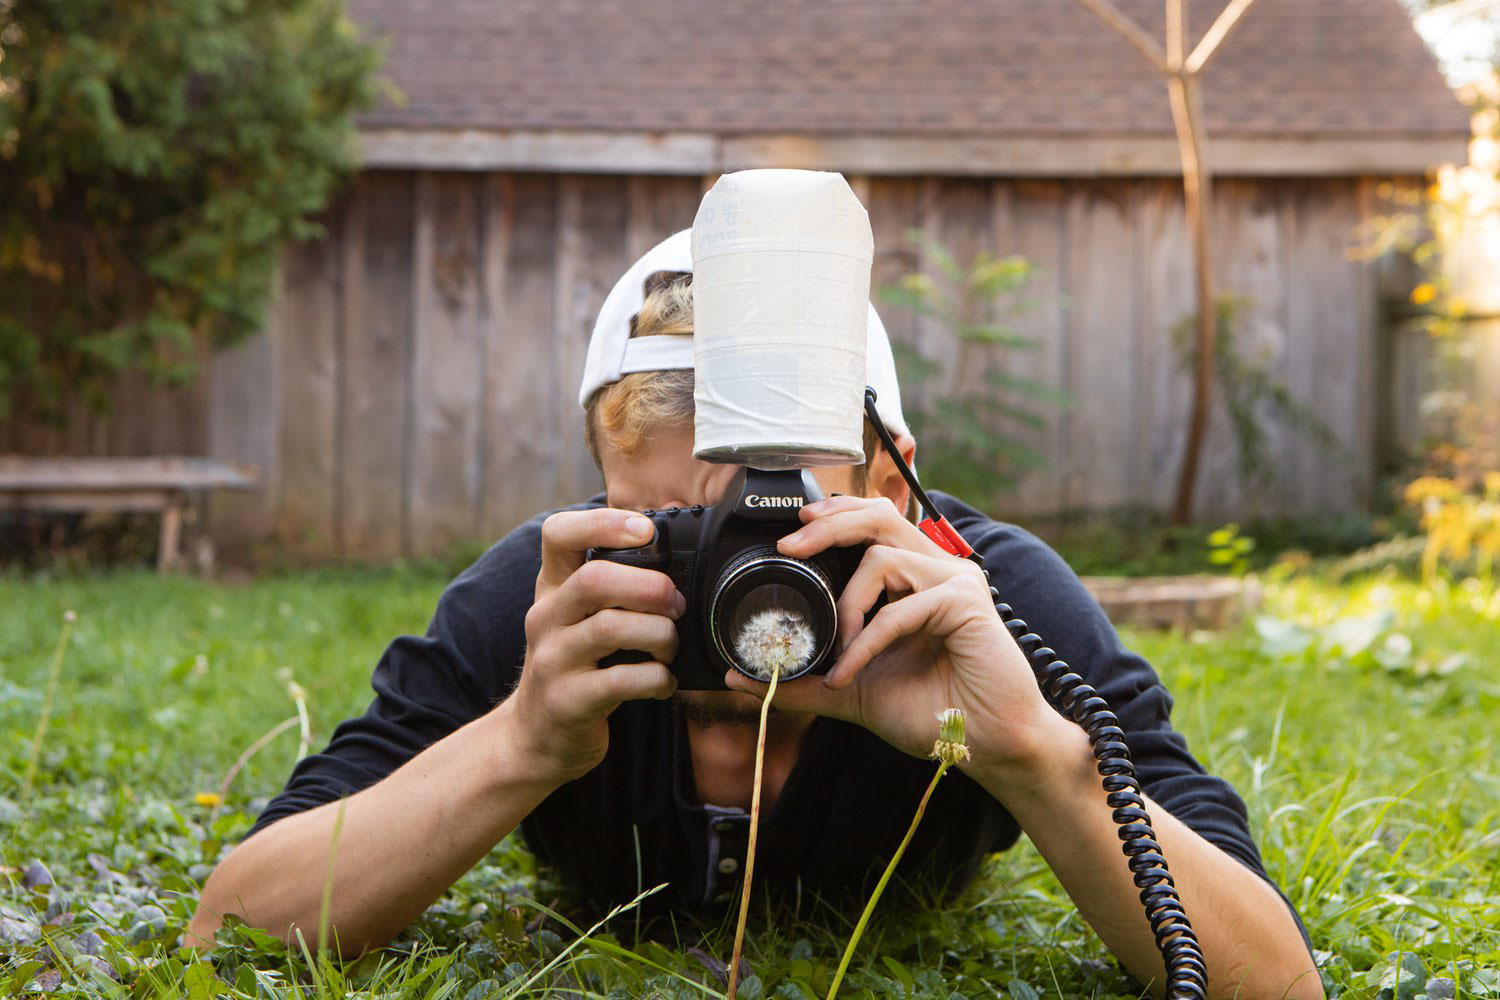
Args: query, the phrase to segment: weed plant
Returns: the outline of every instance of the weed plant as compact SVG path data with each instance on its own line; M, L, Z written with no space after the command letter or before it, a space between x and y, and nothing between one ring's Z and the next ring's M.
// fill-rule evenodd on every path
M0 996L312 998L718 997L733 924L677 924L638 939L629 906L595 930L514 840L505 841L387 950L348 963L286 947L257 931L231 925L210 955L176 949L202 880L285 779L297 751L299 726L291 726L250 759L217 807L210 796L241 752L295 711L288 678L303 688L315 745L368 702L368 674L390 636L422 628L444 580L426 570L272 576L237 588L138 573L0 582ZM1495 730L1500 719L1500 591L1488 583L1413 580L1389 574L1336 585L1313 575L1269 584L1261 616L1226 634L1128 634L1126 639L1155 663L1176 696L1175 720L1204 764L1240 788L1269 870L1302 912L1332 995L1380 1000L1500 996L1500 793ZM943 906L892 890L875 913L840 993L849 997L1128 997L1140 995L1081 920L1039 856L1025 842L992 860L956 905ZM805 899L786 912L754 902L741 998L825 996L854 918ZM20 794L66 609L78 610L28 799Z

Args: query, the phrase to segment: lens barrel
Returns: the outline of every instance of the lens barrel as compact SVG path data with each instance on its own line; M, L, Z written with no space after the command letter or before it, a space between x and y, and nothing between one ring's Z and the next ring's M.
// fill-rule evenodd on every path
M812 631L813 651L801 665L780 674L783 681L812 671L826 661L832 649L837 629L836 599L827 574L815 564L782 555L772 545L745 550L727 564L715 583L709 604L708 625L709 637L720 656L738 671L754 679L764 679L764 672L741 662L736 650L736 639L745 623L754 615L773 609L801 620Z

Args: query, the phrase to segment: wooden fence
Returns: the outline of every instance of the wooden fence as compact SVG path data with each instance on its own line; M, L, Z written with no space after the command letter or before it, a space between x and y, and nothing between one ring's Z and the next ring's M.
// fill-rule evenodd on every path
M58 433L12 429L0 448L41 453L200 453L262 470L259 494L214 501L213 530L226 543L267 538L301 555L377 559L433 552L458 539L496 537L535 511L591 494L601 483L583 444L576 392L592 320L609 287L630 261L667 233L690 224L704 185L695 177L368 171L327 217L328 237L288 251L269 330L243 346L215 357L199 385L167 394L126 382L116 416ZM1024 480L1004 515L1082 508L1167 507L1185 432L1190 386L1169 343L1169 330L1191 310L1190 255L1179 184L1169 179L1031 180L853 178L877 233L876 283L890 282L920 264L904 233L913 226L966 259L981 248L1028 256L1042 271L1024 295L1033 305L1013 322L1042 346L1015 359L1016 371L1070 391L1078 402L1032 438L1050 464ZM1369 502L1390 375L1380 369L1377 269L1351 254L1360 224L1378 210L1375 178L1221 180L1214 219L1219 288L1244 300L1240 337L1340 438L1339 456L1274 421L1265 428L1283 476L1270 495L1252 495L1238 479L1228 426L1216 416L1202 472L1199 512L1203 519L1352 510ZM938 360L942 374L908 393L908 407L927 406L973 377L973 357L935 324L886 305L881 312L894 338Z

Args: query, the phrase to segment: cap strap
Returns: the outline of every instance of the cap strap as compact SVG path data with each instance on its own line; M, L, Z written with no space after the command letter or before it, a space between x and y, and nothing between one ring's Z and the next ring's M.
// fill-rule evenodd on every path
M620 370L621 374L659 370L690 369L694 367L694 339L688 335L663 334L632 338L627 340Z

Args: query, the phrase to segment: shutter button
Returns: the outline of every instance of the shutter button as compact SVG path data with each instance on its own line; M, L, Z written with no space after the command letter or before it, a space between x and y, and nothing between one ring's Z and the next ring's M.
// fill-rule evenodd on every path
M733 874L739 868L739 863L735 858L727 857L720 860L717 867L720 872L726 875Z

